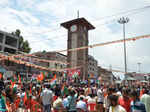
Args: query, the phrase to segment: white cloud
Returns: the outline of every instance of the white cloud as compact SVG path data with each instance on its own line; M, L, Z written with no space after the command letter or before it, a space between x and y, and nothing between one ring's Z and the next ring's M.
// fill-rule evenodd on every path
M8 12L12 15L16 16L16 19L18 16L21 20L23 22L29 25L38 25L40 23L39 19L36 18L29 13L30 12L24 11L19 11L11 9L8 9Z
M41 12L42 13L44 13L50 15L55 18L60 18L65 17L66 13L66 8L62 5L65 4L61 1L63 0L57 0L55 1L49 1L41 2L40 4L36 5L37 10Z
M0 0L0 6L4 6L8 5L9 1L10 0Z
M36 0L16 0L16 4L17 6L22 8L23 9L32 9L33 8L34 10L34 6L36 2ZM8 0L11 1L13 0Z

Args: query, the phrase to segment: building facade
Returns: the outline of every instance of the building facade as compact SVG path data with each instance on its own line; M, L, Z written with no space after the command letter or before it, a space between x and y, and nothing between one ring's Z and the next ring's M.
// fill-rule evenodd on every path
M32 63L34 63L34 64L49 68L54 69L65 69L67 66L67 56L63 54L56 52L44 52L46 53L40 52L35 53L33 54L36 55L37 58L40 59L50 60L53 62L43 62L37 61L33 59L32 58Z
M16 51L18 51L19 42L19 38L16 36L12 34L2 31L0 31L0 51L11 53L16 53Z
M96 79L98 76L98 63L96 59L94 59L94 57L90 55L88 55L88 74L90 79Z
M100 77L102 85L103 84L110 84L114 83L114 77L112 71L110 71L99 66L98 67L98 76Z

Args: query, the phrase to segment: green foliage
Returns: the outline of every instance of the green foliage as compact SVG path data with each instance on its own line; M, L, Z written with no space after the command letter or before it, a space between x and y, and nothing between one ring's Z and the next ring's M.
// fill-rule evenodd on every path
M46 53L46 50L43 50L42 53Z
M18 29L17 28L15 32L12 32L12 34L16 35L19 39L19 51L25 52L26 53L30 53L31 49L28 41L26 39L25 41L22 35L21 37L21 31Z

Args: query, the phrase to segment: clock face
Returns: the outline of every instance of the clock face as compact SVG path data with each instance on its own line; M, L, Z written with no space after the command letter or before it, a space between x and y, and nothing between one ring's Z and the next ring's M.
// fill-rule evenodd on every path
M70 28L71 32L75 32L77 30L77 26L76 25L72 25Z

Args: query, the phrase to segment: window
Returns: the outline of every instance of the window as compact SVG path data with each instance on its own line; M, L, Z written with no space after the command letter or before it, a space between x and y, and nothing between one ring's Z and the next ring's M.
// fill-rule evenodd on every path
M3 35L4 34L0 33L0 43L3 43Z
M60 68L63 68L63 65L60 65Z
M55 63L55 68L57 68L57 63Z

